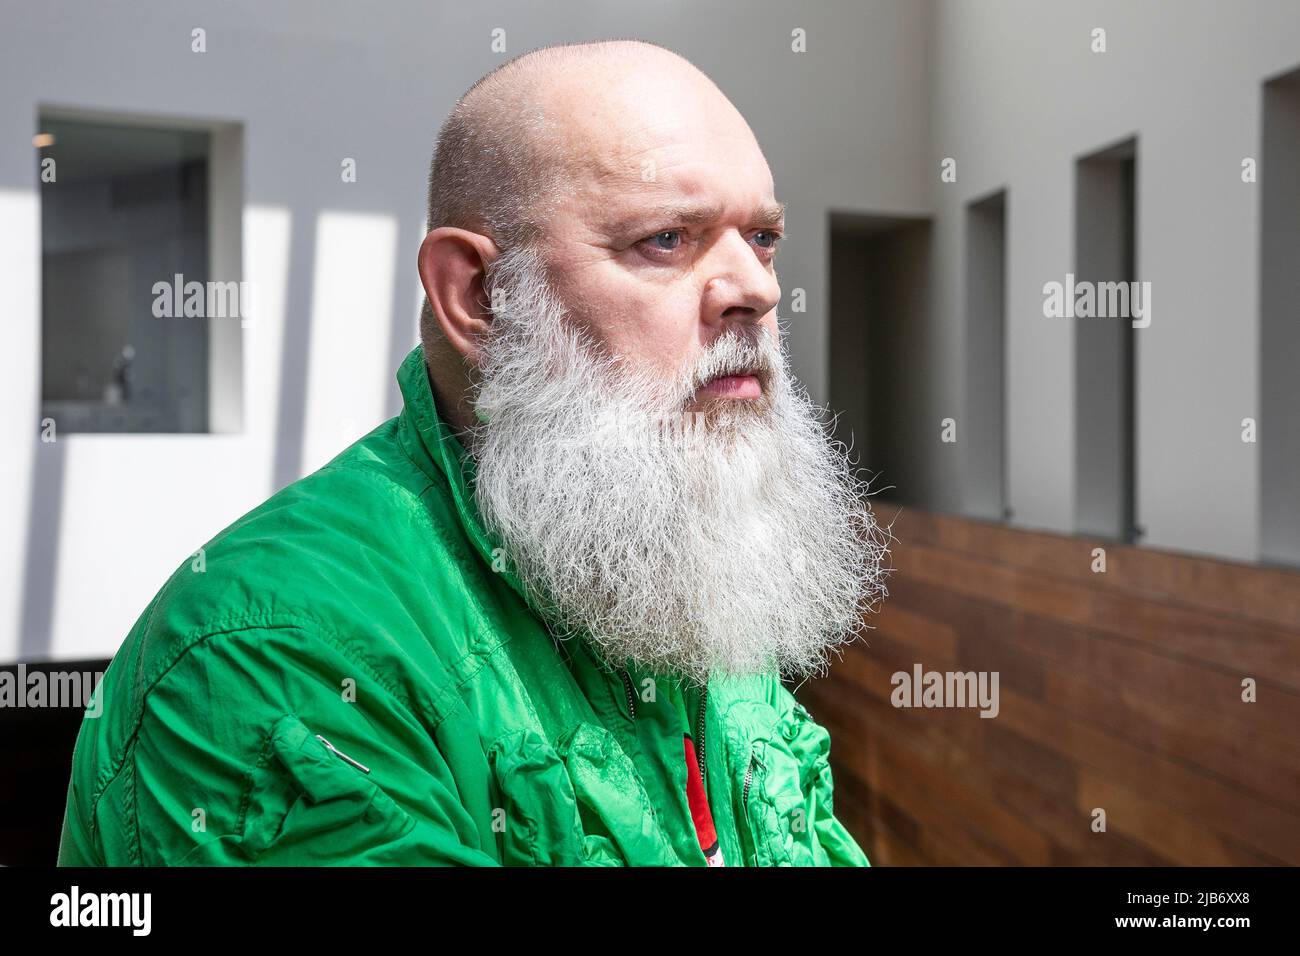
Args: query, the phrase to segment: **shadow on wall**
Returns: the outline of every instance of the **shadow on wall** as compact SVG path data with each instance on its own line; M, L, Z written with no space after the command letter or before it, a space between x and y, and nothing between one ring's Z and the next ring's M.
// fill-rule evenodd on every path
M414 244L403 251L400 241L413 242L423 233L423 210L413 209L401 216L361 209L341 212L323 209L309 183L282 196L258 200L277 203L287 223L282 262L285 273L257 283L257 330L242 329L237 344L245 376L268 363L278 342L278 368L263 373L272 382L274 410L266 400L251 403L242 426L245 437L272 429L269 487L274 492L318 466L323 447L306 447L313 402L331 394L331 382L312 382L313 371L346 355L349 336L369 344L384 327L382 311L387 312L386 371L373 387L381 391L382 416L373 421L347 420L330 452L337 453L402 407L395 372L415 341L419 301L409 293L417 288ZM56 441L45 441L37 431L33 455L18 647L19 660L33 662L53 658L61 557L59 540L77 540L78 529L65 526L65 497L72 482L69 446L79 440L55 420ZM323 247L322 221L336 215L388 222L395 252L387 244L349 274L339 274L354 258ZM212 196L235 208L214 207L210 216L216 230L225 222L235 232L236 249L248 243L251 256L259 246L246 235L251 219L241 189L233 200L229 189ZM58 216L56 246L83 245L95 246L105 229L95 225L93 208L73 218ZM147 318L139 326L175 320L153 317L152 282L172 280L168 274L118 290L127 299L114 311ZM72 324L69 315L45 312L42 367L59 354L57 346ZM109 193L120 175L139 175L121 154L100 159ZM220 257L209 262L213 282L240 282L241 265L224 275ZM57 142L37 154L42 158L56 157L64 169L75 165L77 157L60 153ZM42 246L47 250L56 227L42 201ZM177 455L175 479L180 485L194 466L193 460ZM245 163L242 147L234 154L214 153L213 162ZM95 561L113 562L114 555L87 555L84 570L93 574ZM146 513L137 518L142 527L167 520L166 514ZM350 313L340 320L335 299L342 290ZM330 326L327 342L313 326L322 315ZM212 517L217 529L238 517L235 513ZM241 379L230 386L252 395L254 385ZM38 185L38 199L59 186L57 182ZM49 310L65 297L48 297L42 308ZM208 182L229 183L216 169ZM165 126L171 119L154 118L149 126ZM81 297L105 294L99 288L85 291ZM313 347L326 354L313 363ZM277 298L278 309L269 309L267 300ZM239 461L223 462L223 466L238 469ZM278 295L263 295L273 283ZM99 118L100 123L118 121L112 116ZM176 554L173 562L178 565L187 555ZM379 316L363 311L368 307L381 311ZM133 467L123 456L122 470Z

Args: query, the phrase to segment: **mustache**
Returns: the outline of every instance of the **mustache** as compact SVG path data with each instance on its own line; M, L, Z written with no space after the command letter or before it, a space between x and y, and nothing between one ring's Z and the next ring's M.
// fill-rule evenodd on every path
M749 328L736 328L721 335L707 346L695 363L690 376L690 393L693 394L713 379L735 375L755 375L766 394L769 390L780 368L780 351L769 331L763 326Z

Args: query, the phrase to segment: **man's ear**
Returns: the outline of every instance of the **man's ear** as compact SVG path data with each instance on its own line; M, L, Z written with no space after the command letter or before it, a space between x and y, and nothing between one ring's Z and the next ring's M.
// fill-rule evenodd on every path
M490 326L492 316L484 287L485 269L501 252L490 237L455 227L440 227L426 234L419 251L418 271L436 321L447 341L470 365L478 365L481 343Z

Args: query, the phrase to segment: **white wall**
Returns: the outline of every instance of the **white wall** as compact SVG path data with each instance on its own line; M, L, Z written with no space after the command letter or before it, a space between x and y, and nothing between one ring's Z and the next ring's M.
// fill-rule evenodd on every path
M708 72L748 118L770 161L792 233L779 267L783 290L807 289L809 312L789 317L796 370L822 399L826 374L826 211L830 206L907 214L929 206L930 3L905 0L794 5L778 0L630 3L301 2L120 2L0 0L0 300L8 329L0 355L0 448L0 660L109 656L169 573L203 542L285 483L311 470L398 409L395 366L416 340L419 286L413 263L422 233L426 168L437 127L464 88L508 56L549 43L630 35L671 45ZM63 436L52 446L38 442L40 342L38 169L30 142L40 104L244 123L243 277L261 292L255 326L244 331L244 431L233 435ZM808 53L790 52L790 32L807 29ZM340 161L357 159L358 182L341 183ZM190 52L190 31L207 30L207 53ZM507 53L492 52L490 30L506 29Z

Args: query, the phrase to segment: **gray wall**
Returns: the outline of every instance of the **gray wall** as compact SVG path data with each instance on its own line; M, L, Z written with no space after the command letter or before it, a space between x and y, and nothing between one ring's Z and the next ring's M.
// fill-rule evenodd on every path
M1153 284L1152 326L1137 330L1137 517L1148 545L1255 560L1260 552L1259 446L1241 442L1241 419L1259 416L1259 186L1242 183L1240 162L1261 152L1261 84L1268 76L1300 65L1300 5L1291 0L1053 3L1034 0L937 1L934 14L933 143L926 165L933 175L937 288L931 349L923 363L936 407L962 411L964 205L1000 187L1008 187L1007 384L1008 496L1016 524L1068 532L1075 530L1074 331L1069 320L1044 318L1042 286L1073 271L1075 159L1129 136L1138 138L1136 273ZM941 467L943 448L933 440L924 449L940 478L932 506L963 511L961 472ZM939 162L944 156L958 159L957 183L939 183ZM1092 28L1107 29L1108 53L1090 52ZM1271 174L1296 176L1296 170L1274 169Z

